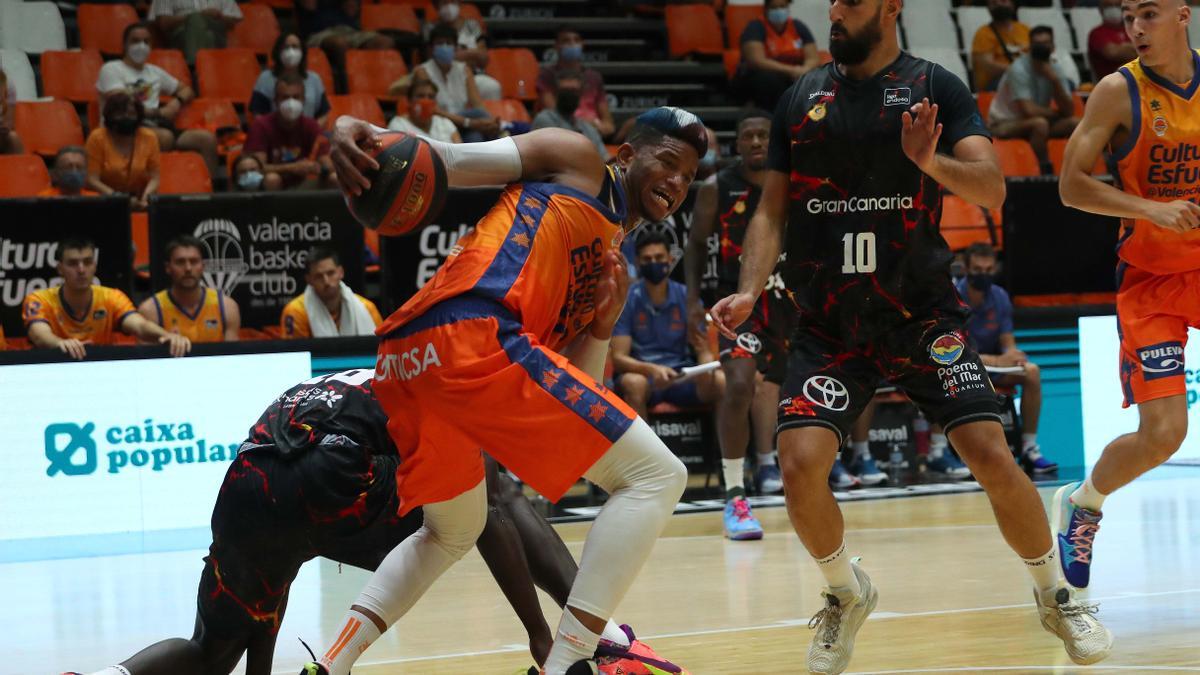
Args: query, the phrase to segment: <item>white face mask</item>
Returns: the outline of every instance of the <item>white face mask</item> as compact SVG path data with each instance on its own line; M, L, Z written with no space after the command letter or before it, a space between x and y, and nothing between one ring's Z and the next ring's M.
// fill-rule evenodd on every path
M289 98L279 103L279 111L283 118L289 121L293 121L299 118L303 111L303 103L300 99L294 98Z
M128 57L135 63L140 64L145 63L151 50L149 43L140 41L131 43L127 50Z
M438 11L440 19L445 22L452 22L457 19L460 11L459 3L448 3L441 6Z
M1123 14L1121 7L1106 7L1101 10L1103 19L1107 23L1114 24L1121 23Z
M280 62L286 67L292 68L297 66L300 62L302 57L302 53L300 49L295 47L287 47L280 51Z

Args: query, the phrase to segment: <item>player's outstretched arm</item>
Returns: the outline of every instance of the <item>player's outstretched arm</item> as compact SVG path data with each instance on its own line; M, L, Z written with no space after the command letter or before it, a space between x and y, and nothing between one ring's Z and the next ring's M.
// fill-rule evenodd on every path
M124 332L146 342L166 344L172 357L182 357L191 351L191 343L189 339L178 334L167 332L160 326L137 313L130 313L121 322L120 329Z
M1122 128L1128 129L1132 123L1132 104L1124 77L1119 72L1105 76L1092 92L1082 120L1070 138L1064 156L1064 164L1059 186L1060 197L1065 205L1088 212L1122 218L1147 220L1167 229L1184 232L1200 226L1200 206L1188 201L1156 202L1127 193L1092 176L1090 170L1118 130Z
M784 232L787 224L789 177L786 173L773 169L767 172L758 206L747 227L743 247L738 293L720 300L710 313L717 328L730 339L736 338L734 330L748 318L756 301L763 291L769 278L776 266L782 249Z

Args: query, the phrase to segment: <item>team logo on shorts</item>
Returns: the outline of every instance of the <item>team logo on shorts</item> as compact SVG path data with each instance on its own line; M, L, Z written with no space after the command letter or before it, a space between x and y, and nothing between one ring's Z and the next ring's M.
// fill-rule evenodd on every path
M961 357L965 350L965 346L962 340L955 334L951 333L947 333L934 340L930 347L930 355L932 360L937 364L945 366L951 365L957 362Z
M848 407L850 402L849 392L843 384L832 377L818 375L809 378L803 385L803 394L807 399L817 405L835 412L845 411Z
M1169 128L1167 120L1162 116L1156 116L1153 121L1152 126L1154 132L1160 137L1165 136Z
M736 341L737 346L750 354L758 354L762 348L762 343L758 336L753 333L742 333L737 336Z
M826 107L824 103L818 103L812 107L808 113L808 117L814 122L818 122L824 119L827 113Z
M1177 341L1170 341L1136 349L1145 381L1181 375L1185 374L1182 342Z

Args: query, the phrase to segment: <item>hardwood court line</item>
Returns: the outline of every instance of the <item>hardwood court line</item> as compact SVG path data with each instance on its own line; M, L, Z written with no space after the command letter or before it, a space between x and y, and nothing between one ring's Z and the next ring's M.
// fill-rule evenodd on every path
M845 527L845 533L865 533L923 531L956 530L989 528L998 530L998 526L994 523L988 524L954 525L934 525L928 526L861 528ZM699 540L706 539L722 541L728 541L723 534L709 534L677 535L663 534L660 539L673 541L680 540ZM764 539L769 539L791 537L799 540L797 534L792 531L782 531L778 532L764 532ZM754 544L745 542L735 542L740 546L748 548ZM582 540L572 539L566 543L582 543Z
M914 673L942 673L990 671L995 672L1040 670L1050 672L1102 671L1106 670L1143 672L1148 671L1181 672L1200 672L1200 668L1184 666L1137 666L1103 665L1082 666L1072 665L1030 665L1028 666L975 666L885 670L857 671L848 671L845 675L894 675Z
M792 628L807 625L808 619L789 619L767 624L657 634L638 637L647 641L666 639ZM435 655L406 657L360 663L360 667L371 667L512 653L527 650L529 645L506 645L500 648ZM867 618L871 621L964 613L981 612L1032 607L1032 603L1014 604L926 611L906 613L894 612L876 612ZM956 672L986 670L1011 671L1029 668L1054 669L1059 666L1018 666L973 667L876 671L861 671L858 675L876 674L938 672ZM1179 594L1200 593L1200 588L1154 592L1127 591L1116 595L1089 599L1090 602L1104 602ZM1182 667L1158 667L1094 666L1086 667L1070 666L1071 670L1183 670L1200 672L1200 668ZM279 675L284 675L284 671L273 671Z

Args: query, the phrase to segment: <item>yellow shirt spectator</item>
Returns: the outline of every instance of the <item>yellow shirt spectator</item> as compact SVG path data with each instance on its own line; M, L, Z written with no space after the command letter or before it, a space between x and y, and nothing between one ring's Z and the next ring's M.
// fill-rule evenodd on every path
M78 316L72 316L62 296L62 286L57 286L29 293L23 301L23 316L26 327L37 322L47 323L58 338L90 341L94 344L112 344L114 335L127 315L137 313L130 299L120 290L101 286L93 286L91 304Z
M188 338L194 343L215 342L224 342L226 328L225 305L223 294L208 288L202 288L203 299L195 315L189 316L174 300L169 289L165 289L155 294L152 299L156 314L153 321L169 332L176 333Z
M281 326L283 337L288 338L303 338L314 337L305 303L305 295L300 295L289 302L284 308L281 318ZM354 298L360 301L370 315L376 328L382 323L382 317L375 304L366 298L354 293ZM332 316L334 324L340 324L340 313Z
M976 91L993 90L1004 70L1019 56L1029 48L1030 40L1030 28L1019 21L1013 20L1006 27L993 29L994 24L983 25L977 30L972 43L972 64ZM987 65L981 64L981 60L987 60L994 65L990 70ZM1003 38L1003 44L997 35Z
M134 136L132 156L121 153L114 144L107 128L99 127L91 132L86 143L89 172L98 177L102 183L115 191L137 196L141 195L153 176L158 174L160 162L160 150L157 136L151 129L144 127L137 128Z

